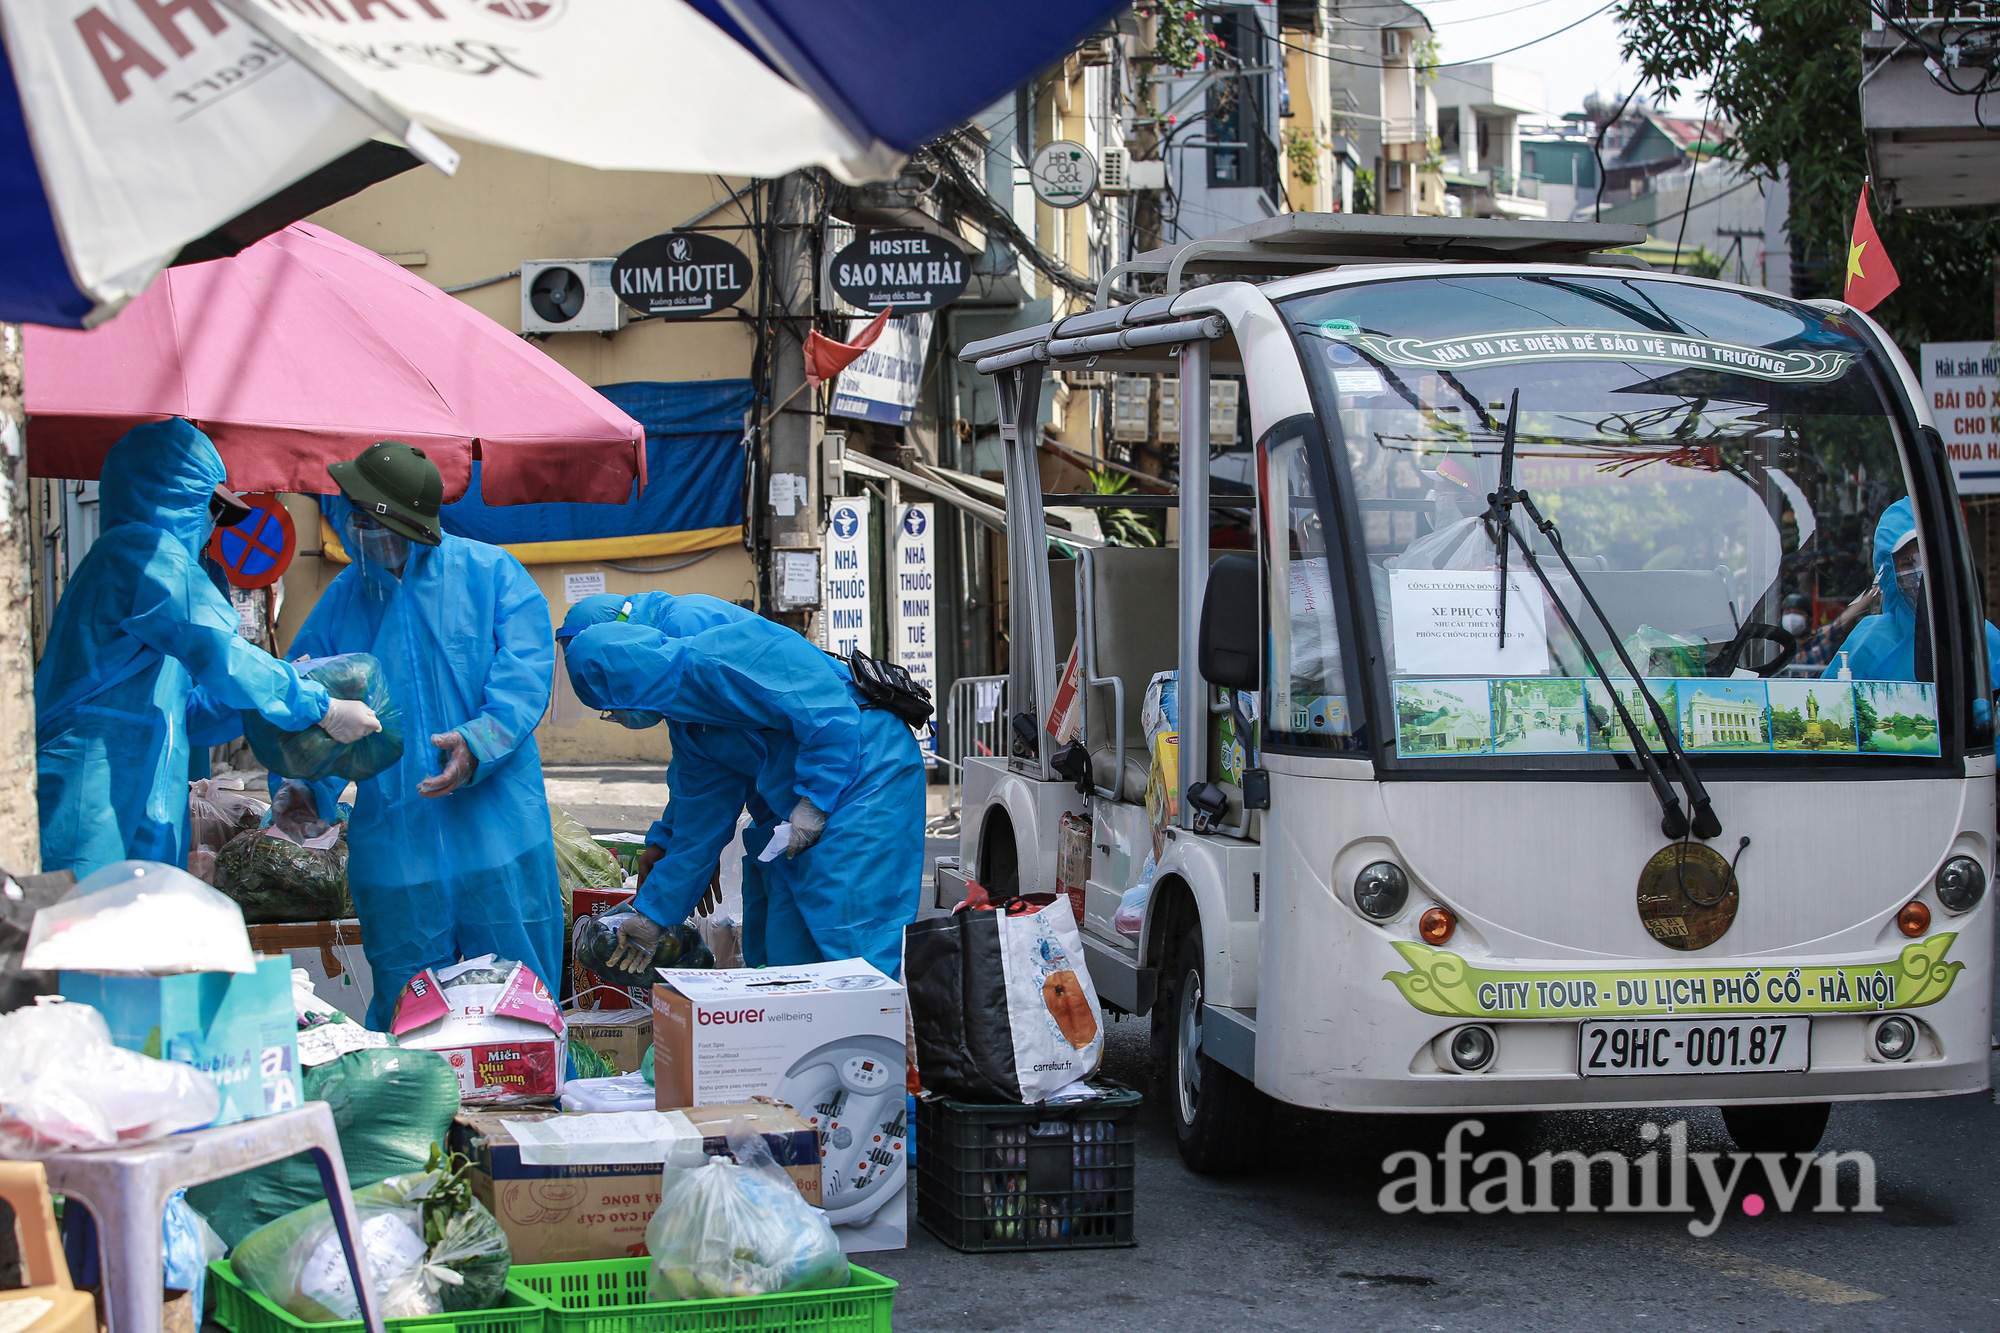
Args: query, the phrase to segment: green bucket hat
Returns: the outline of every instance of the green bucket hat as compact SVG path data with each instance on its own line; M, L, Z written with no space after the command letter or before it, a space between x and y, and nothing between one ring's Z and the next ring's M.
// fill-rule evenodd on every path
M442 533L439 518L443 497L441 473L421 450L394 440L374 444L351 462L331 464L327 470L350 502L391 530L420 543L433 546L441 544Z

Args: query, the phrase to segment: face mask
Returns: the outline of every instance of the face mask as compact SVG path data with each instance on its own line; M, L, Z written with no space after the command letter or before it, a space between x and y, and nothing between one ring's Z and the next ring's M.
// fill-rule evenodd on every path
M1784 613L1781 619L1782 628L1787 632L1796 636L1804 634L1807 628L1807 618L1802 614L1795 612Z
M1897 572L1896 583L1899 590L1912 607L1917 605L1923 593L1924 581L1924 573L1920 567L1912 570Z
M633 709L609 709L600 714L604 720L614 721L627 728L637 730L649 728L664 721L664 715L653 710Z

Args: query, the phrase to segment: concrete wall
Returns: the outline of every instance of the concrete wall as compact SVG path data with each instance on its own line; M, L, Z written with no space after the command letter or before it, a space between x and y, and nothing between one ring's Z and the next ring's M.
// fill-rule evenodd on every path
M463 141L453 141L464 158L454 179L423 167L384 182L315 215L311 221L406 264L418 276L446 289L517 270L525 259L609 257L650 236L675 228L746 182L703 176L602 172ZM651 319L610 335L563 332L536 343L550 357L591 385L636 381L696 381L749 376L754 343L750 324L729 319L677 324ZM705 592L733 600L755 596L752 566L741 544L730 544L689 565L687 555L633 560L634 567L682 566L644 575L593 563L547 564L529 567L550 601L551 621L559 623L565 609L564 574L601 570L608 592ZM551 762L661 761L669 754L663 727L634 733L580 709L559 681L556 704L538 732L544 757ZM317 515L310 499L295 503L303 552L286 577L286 601L279 625L280 643L286 646L340 566L321 559ZM511 330L520 329L521 281L509 278L457 294L459 299ZM705 226L742 222L741 206L733 205L703 220ZM716 233L756 259L750 234L721 230ZM650 484L673 485L673 477L655 477Z

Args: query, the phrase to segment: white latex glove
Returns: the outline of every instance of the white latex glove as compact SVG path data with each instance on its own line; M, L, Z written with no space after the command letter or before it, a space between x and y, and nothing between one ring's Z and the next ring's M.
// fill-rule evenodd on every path
M627 974L645 973L649 968L664 928L641 913L634 911L621 925L618 934L620 942L618 947L606 961L608 968Z
M381 730L380 722L373 710L361 701L342 698L333 698L324 717L317 724L337 742L348 744Z
M431 735L431 743L444 753L444 766L439 773L419 782L417 789L421 795L432 798L445 796L472 777L477 761L460 732L453 731Z
M823 834L827 817L810 799L801 797L788 819L791 829L785 852L787 859L793 858L809 849L818 842Z

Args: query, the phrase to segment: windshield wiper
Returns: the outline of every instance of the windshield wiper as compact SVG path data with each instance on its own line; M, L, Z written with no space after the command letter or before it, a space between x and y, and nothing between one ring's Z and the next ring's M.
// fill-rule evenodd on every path
M1500 580L1499 597L1500 647L1504 649L1509 538L1518 547L1566 626L1582 648L1633 743L1634 752L1662 808L1662 833L1671 840L1684 839L1691 830L1698 837L1709 840L1721 834L1722 826L1710 798L1677 739L1673 727L1636 668L1612 624L1566 552L1554 522L1540 515L1529 494L1513 485L1519 402L1519 388L1513 391L1504 433L1499 486L1490 496L1485 519L1497 549ZM1519 504L1536 527L1545 536L1606 635L1622 665L1633 680L1659 730L1693 810L1692 822L1614 684L1512 517L1512 507Z

